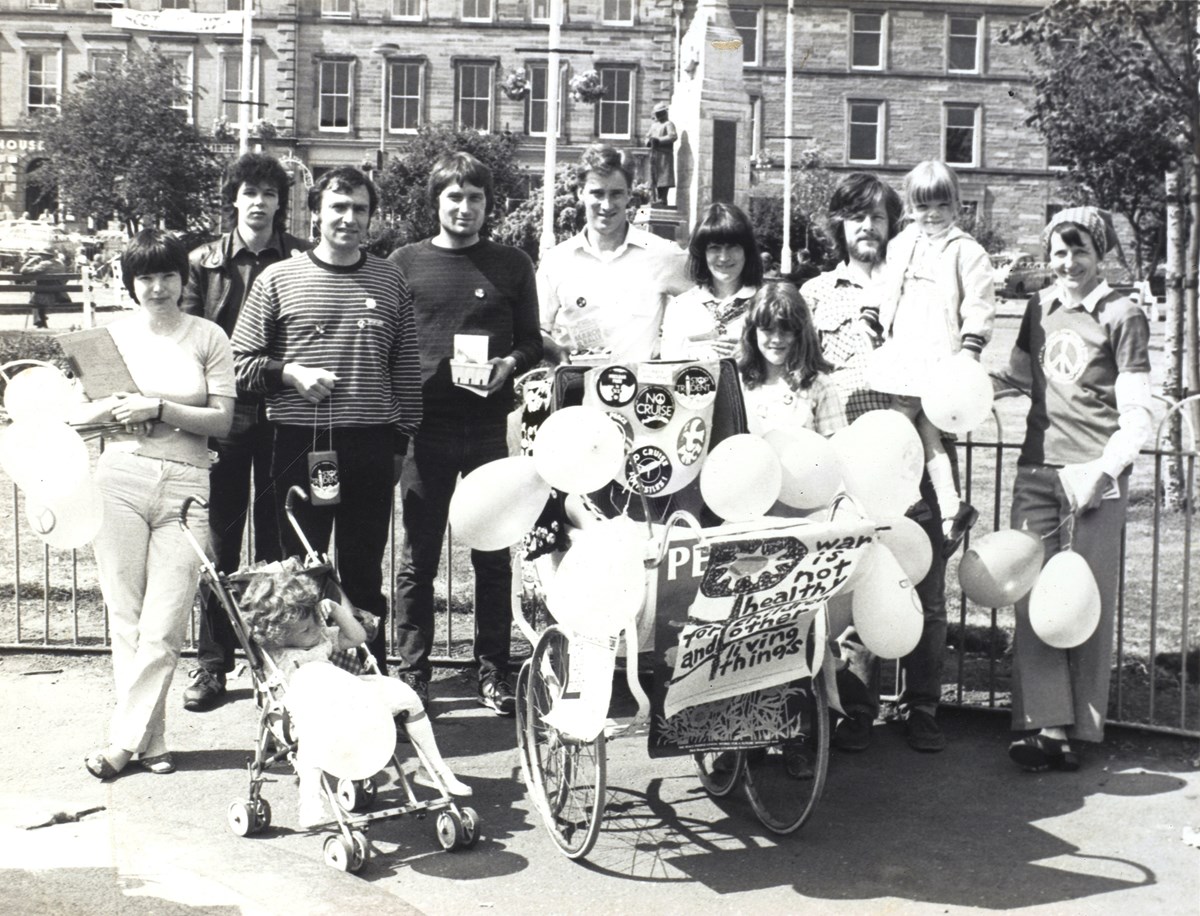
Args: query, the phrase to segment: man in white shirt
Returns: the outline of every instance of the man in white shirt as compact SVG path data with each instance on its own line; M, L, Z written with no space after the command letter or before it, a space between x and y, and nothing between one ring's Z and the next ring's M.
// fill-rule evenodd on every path
M657 355L659 333L666 299L691 287L686 271L686 251L675 244L629 224L627 214L633 177L631 165L621 151L609 146L593 145L585 151L577 168L579 199L586 211L586 229L545 253L537 273L538 295L546 358L557 363L570 353L603 352L616 362L644 361Z

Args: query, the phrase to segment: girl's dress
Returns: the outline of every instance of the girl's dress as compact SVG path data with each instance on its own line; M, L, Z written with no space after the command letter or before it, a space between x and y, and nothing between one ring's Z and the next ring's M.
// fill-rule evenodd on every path
M794 389L786 378L753 387L743 385L743 393L750 433L761 437L778 428L787 431L811 428L827 438L847 425L844 409L836 387L828 375L819 372L807 388Z

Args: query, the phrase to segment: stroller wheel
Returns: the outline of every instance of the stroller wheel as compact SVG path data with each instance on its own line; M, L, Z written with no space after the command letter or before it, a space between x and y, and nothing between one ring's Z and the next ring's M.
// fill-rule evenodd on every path
M359 780L339 779L336 791L336 798L339 805L346 812L359 812L369 809L375 799L377 790L373 779Z
M480 818L477 812L472 807L463 807L458 810L461 816L463 832L463 847L467 849L473 848L477 843L480 837Z
M456 851L465 845L465 832L464 823L458 812L452 809L445 809L438 814L436 824L437 838L439 843L445 851L451 852Z
M370 855L369 843L364 833L356 830L351 832L351 839L347 840L343 836L335 835L326 838L323 851L326 864L340 871L356 873L364 867Z
M252 832L257 833L264 831L270 826L272 817L272 811L269 803L265 798L259 797L256 801L254 816L254 823Z
M248 802L239 799L231 803L227 810L227 820L231 830L235 835L244 837L256 832L257 819Z

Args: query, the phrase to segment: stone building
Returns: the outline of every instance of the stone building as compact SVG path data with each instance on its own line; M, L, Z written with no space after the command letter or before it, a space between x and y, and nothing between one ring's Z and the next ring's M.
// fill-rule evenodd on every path
M812 142L834 170L871 169L897 182L916 161L936 156L951 160L963 180L965 201L1023 247L1031 248L1054 197L1055 175L1038 134L1024 126L1032 86L1020 54L996 41L1002 28L1038 8L1039 0L985 3L980 0L796 0L794 133L798 150ZM310 175L335 165L373 162L381 146L395 152L421 124L447 122L489 131L510 131L522 137L520 156L531 170L540 172L546 124L548 0L256 0L253 24L253 123L263 145ZM243 0L0 0L0 209L16 215L41 209L24 178L42 152L31 115L53 107L79 74L107 66L116 56L153 46L178 59L182 82L196 90L186 112L203 130L235 129L246 108L236 104L241 72L241 36L218 18L237 19ZM601 139L634 150L644 171L645 137L654 103L671 98L679 71L679 40L695 12L696 0L569 0L561 39L559 162L573 161L585 145ZM737 168L747 170L750 194L778 195L781 182L786 0L731 0L730 13L743 42L746 148L758 154ZM570 78L594 68L607 87L600 103L573 101L567 89ZM525 71L531 90L524 99L510 99L502 84L512 70ZM203 29L179 12L201 14Z

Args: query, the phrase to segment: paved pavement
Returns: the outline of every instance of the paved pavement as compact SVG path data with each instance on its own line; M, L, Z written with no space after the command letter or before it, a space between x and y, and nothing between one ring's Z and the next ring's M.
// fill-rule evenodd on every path
M716 803L702 794L686 760L649 760L637 738L610 742L608 819L588 863L573 864L556 852L533 812L520 781L512 724L475 705L467 673L434 682L438 741L460 775L473 786L485 836L475 850L445 854L436 844L432 821L401 818L372 826L373 857L360 877L337 873L322 863L322 835L296 830L294 778L281 772L264 790L274 809L274 826L259 838L235 838L224 823L226 806L246 791L245 764L256 721L247 678L232 681L232 701L205 715L182 711L183 665L169 697L168 737L180 767L171 777L135 772L101 785L81 767L84 753L101 743L111 699L108 658L8 652L0 657L0 912L16 914L400 913L755 912L922 914L1007 911L1062 914L1196 914L1200 909L1200 851L1183 841L1189 828L1200 828L1200 747L1196 741L1119 731L1088 754L1080 774L1022 774L1005 757L1007 723L1004 717L949 711L942 716L951 744L942 755L916 755L893 726L877 726L875 744L867 754L834 756L825 796L811 822L790 838L766 835L740 797ZM25 830L56 812L105 806L78 822Z

